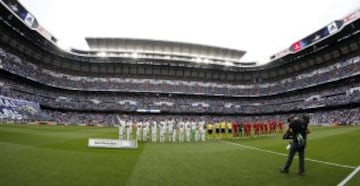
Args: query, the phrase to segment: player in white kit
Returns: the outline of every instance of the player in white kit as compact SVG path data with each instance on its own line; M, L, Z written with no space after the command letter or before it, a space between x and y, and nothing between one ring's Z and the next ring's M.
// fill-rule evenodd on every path
M133 139L132 138L132 130L133 126L132 128L133 122L133 121L129 119L128 121L127 119L126 126L127 140Z
M121 119L120 122L118 129L119 127L119 140L123 140L124 138L125 127L126 123L125 120Z
M189 120L188 120L186 121L185 122L185 129L186 141L189 142L190 142L191 136L191 124Z
M205 121L202 119L200 119L199 124L198 122L199 126L200 140L203 141L205 141Z
M179 142L184 142L184 134L185 122L182 120L180 120L179 124L178 122L179 134Z
M136 127L136 131L137 141L141 141L141 136L143 135L141 135L143 124L142 120L140 120L139 122L138 120Z
M166 130L167 126L166 128L167 123L166 120L164 120L164 119L160 121L160 142L165 142L166 136Z
M149 125L150 125L148 120L146 118L145 121L143 123L143 141L146 142L148 141Z
M172 140L173 131L174 127L174 122L170 117L167 124L168 124L167 130L168 132L167 131L168 135L168 141L171 142Z
M157 120L156 122L155 118L153 118L151 128L152 126L151 130L152 136L152 142L156 142L157 140Z
M196 124L195 120L193 120L190 122L191 128L191 135L192 141L196 141L196 137L197 123Z
M177 130L177 120L173 119L173 123L172 136L172 141L175 142L176 142Z

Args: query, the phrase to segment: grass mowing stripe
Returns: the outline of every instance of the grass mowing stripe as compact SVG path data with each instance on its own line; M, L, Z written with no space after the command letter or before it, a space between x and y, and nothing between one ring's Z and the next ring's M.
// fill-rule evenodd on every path
M0 124L0 166L0 185L59 185L121 185L134 186L145 185L149 186L182 185L194 186L203 185L213 186L224 185L266 185L270 186L287 185L336 185L349 175L354 169L341 168L320 163L308 163L306 176L300 177L296 174L282 175L277 171L287 153L284 147L287 142L271 136L254 139L227 141L273 152L272 154L244 148L217 140L197 143L140 143L138 150L127 150L95 149L87 148L87 141L89 137L117 138L117 128L104 128L48 126L4 126ZM359 143L360 128L319 128L315 128L311 136L311 145L307 148L309 156L315 159L355 166L360 165L358 157L360 149L356 148ZM345 185L360 185L359 171ZM297 168L298 162L294 161L293 170Z
M337 186L343 186L349 181L350 181L351 178L356 175L356 173L360 171L360 166L358 166L353 172L348 175L345 179L340 182Z
M271 151L255 147L253 147L236 143L231 142L227 141L223 141L223 142L239 146L245 148L249 149L254 150L265 152L282 156L288 156L287 154ZM352 169L354 169L357 167L346 165L335 163L324 161L311 159L309 158L305 158L305 160L314 162L328 165L340 167Z
M92 149L87 147L87 143L88 137L101 137L110 138L116 136L116 129L112 128L102 128L70 127L66 128L49 126L48 128L36 126L6 126L0 125L0 166L0 185L50 185L81 185L125 185L136 163L142 148L132 151L120 149L113 150L107 149Z
M179 143L175 144L171 143L147 143L143 153L140 158L131 177L129 182L127 184L128 186L137 185L192 185L234 185L234 179L238 179L242 175L246 176L249 169L238 169L238 166L228 167L234 163L234 161L242 165L248 165L247 162L246 157L251 157L251 153L247 152L247 154L241 158L239 157L239 153L245 150L229 145L223 145L222 143L208 142L203 143ZM238 173L242 173L239 177ZM256 169L256 166L252 167ZM239 183L245 183L243 181ZM224 178L229 177L229 179Z

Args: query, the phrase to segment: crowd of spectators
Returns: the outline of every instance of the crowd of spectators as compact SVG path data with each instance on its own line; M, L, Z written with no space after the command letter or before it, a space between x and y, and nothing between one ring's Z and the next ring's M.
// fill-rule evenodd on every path
M50 110L43 110L43 112L47 115L52 118L52 121L54 121L58 124L77 125L82 125L80 124L89 125L93 125L114 126L119 124L119 122L116 118L116 114L96 113L75 112L65 112Z
M291 78L284 79L278 82L264 82L257 84L249 84L235 85L216 83L209 83L192 81L118 78L83 77L56 72L46 69L40 69L35 65L12 54L0 48L0 68L7 71L34 81L62 89L47 88L21 83L12 79L0 78L0 95L7 96L13 98L37 102L43 107L52 109L43 111L59 123L76 124L92 124L117 125L117 115L111 113L135 112L139 109L150 110L158 110L175 114L259 114L264 116L234 117L213 117L207 116L207 121L218 120L237 120L241 122L258 120L285 119L286 115L269 116L269 114L293 111L302 111L307 109L351 104L360 102L360 82L349 83L332 88L312 89L304 93L275 96L280 93L300 89L354 76L360 74L360 56L319 69L310 71ZM353 109L316 112L311 114L312 124L326 124L330 123L347 124L359 124L359 108ZM151 94L143 96L113 93L116 92L148 92L171 93L170 96ZM156 116L134 115L136 119L143 117L176 117L180 119L185 117L176 115L170 116ZM179 96L175 93L185 93L190 96ZM209 96L194 96L200 94ZM230 97L219 96L224 94ZM56 109L68 111L61 112ZM100 90L103 92L91 92ZM107 111L111 114L103 114ZM276 95L271 97L267 95Z
M247 84L236 84L210 83L195 81L169 80L144 79L124 78L89 77L66 74L47 69L40 69L35 65L30 62L20 58L0 48L0 68L10 72L47 85L69 89L84 90L101 90L127 92L149 92L172 93L200 94L211 95L244 96L258 96L271 95L318 85L324 83L344 78L355 76L360 74L360 57L356 57L319 69L306 72L293 77L274 82L267 82Z
M152 94L146 95L117 94L106 92L91 93L76 91L62 91L49 88L42 88L17 82L14 80L4 79L0 79L0 83L4 85L0 89L0 93L4 96L36 102L43 106L55 109L81 110L88 111L112 111L135 112L139 109L158 110L162 112L181 113L205 113L230 114L234 113L251 114L255 114L296 111L312 108L335 106L351 104L360 102L360 82L354 82L350 84L341 85L335 88L324 88L320 90L315 90L302 93L274 97L248 98L203 97L185 96L170 96Z
M356 108L354 109L338 109L330 111L323 111L312 114L311 121L313 124L322 125L332 124L347 125L360 125L360 117L359 112L360 114L360 108Z
M70 112L64 112L49 110L44 110L45 113L53 118L57 123L66 124L79 124L94 125L115 126L119 124L119 119L131 120L136 121L144 120L146 118L150 120L157 120L155 121L167 120L171 118L176 120L176 122L187 120L192 120L196 121L203 120L207 123L212 123L222 121L236 121L239 123L249 122L252 123L258 121L273 121L273 120L286 122L286 120L289 115L284 114L276 115L248 116L222 116L204 115L200 116L190 115L185 116L183 115L133 115L116 114L94 113ZM330 111L320 111L306 114L310 116L310 124L319 126L330 125L360 125L360 114L359 116L360 108L356 108L354 109L341 109ZM304 113L299 113L300 116Z

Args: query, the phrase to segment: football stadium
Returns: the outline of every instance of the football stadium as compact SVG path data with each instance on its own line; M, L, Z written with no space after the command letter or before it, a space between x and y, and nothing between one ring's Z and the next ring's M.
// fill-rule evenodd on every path
M16 0L0 0L0 185L235 185L360 185L360 9L338 18L296 41L289 41L289 47L270 56L266 64L242 61L245 50L186 42L101 36L84 38L90 50L71 48L61 48L59 39L48 31L24 5ZM298 150L290 168L283 168L289 154L293 151L293 147L305 150L305 169L301 169L301 154ZM296 133L296 121L301 124L304 133Z

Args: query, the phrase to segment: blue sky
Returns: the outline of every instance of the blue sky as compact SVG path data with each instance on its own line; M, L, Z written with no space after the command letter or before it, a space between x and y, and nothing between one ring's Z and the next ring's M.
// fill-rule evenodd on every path
M204 44L248 51L242 61L257 61L264 64L270 56L288 47L293 43L316 31L334 20L342 18L360 8L360 0L354 0L258 0L148 0L104 0L100 1L90 0L19 0L37 18L39 23L65 44L77 49L88 49L84 37L113 37L149 39L175 41Z

